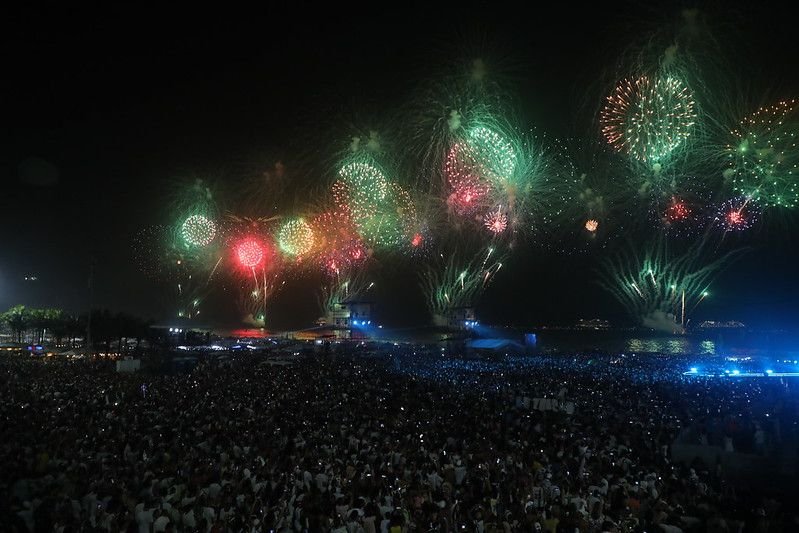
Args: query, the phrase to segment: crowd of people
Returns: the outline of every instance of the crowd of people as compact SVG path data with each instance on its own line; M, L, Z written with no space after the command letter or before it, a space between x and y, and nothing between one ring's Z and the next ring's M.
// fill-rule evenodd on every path
M361 353L317 354L278 364L265 353L236 355L223 364L208 360L186 373L117 373L103 361L35 361L7 356L0 357L0 418L4 434L0 446L0 493L4 530L141 532L192 531L399 533L414 531L538 532L713 531L799 531L799 513L787 488L735 482L720 464L675 463L670 449L681 432L707 436L716 420L738 420L738 429L758 425L775 447L793 444L798 415L793 382L779 379L719 380L682 376L682 370L665 357L565 356L504 357L488 361L420 351L410 344Z

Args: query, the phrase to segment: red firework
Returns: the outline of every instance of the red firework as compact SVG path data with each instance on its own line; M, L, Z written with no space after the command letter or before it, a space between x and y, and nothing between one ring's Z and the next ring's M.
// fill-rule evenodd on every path
M507 228L508 220L506 215L501 212L501 207L496 210L498 211L493 211L487 215L484 220L484 226L497 235L502 232Z
M255 237L245 237L234 246L235 256L239 265L245 268L253 269L258 266L264 261L266 253L265 247L261 241Z
M465 214L473 212L481 207L490 190L490 183L482 177L482 168L476 160L467 145L459 143L455 143L448 153L445 164L444 172L452 191L448 198L448 204L452 206L458 214Z
M750 197L733 197L722 204L716 213L715 220L721 229L726 232L733 231L740 232L750 228L759 220L760 210Z
M665 220L672 223L675 222L679 222L687 220L691 215L691 209L683 200L676 198L672 198L671 202L664 212L664 216Z
M745 220L745 218L742 213L738 211L733 210L726 213L726 222L729 227L741 227Z
M359 235L349 216L349 211L340 209L336 211L324 212L314 217L311 222L315 237L315 255L320 268L331 275L335 275L365 261L369 254L365 244Z

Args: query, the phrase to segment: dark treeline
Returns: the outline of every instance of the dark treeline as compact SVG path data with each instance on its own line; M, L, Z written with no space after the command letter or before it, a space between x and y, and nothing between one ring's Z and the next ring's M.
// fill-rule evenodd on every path
M77 315L69 313L61 309L45 308L40 309L27 307L23 305L15 305L0 315L0 323L6 326L13 336L13 340L19 343L26 342L42 344L47 339L58 345L68 345L73 348L79 345L85 346L89 325L91 325L92 350L96 348L105 348L105 352L109 354L112 341L117 341L121 351L126 348L129 340L135 339L137 348L141 340L147 337L150 322L135 316L124 313L114 313L106 309L96 309L91 311L91 317L87 314Z

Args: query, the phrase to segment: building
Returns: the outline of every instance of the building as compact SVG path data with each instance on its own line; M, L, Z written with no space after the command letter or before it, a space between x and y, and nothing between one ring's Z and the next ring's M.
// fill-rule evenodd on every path
M741 322L732 320L730 321L705 321L699 324L698 327L704 329L728 329L743 328L746 326Z
M209 341L212 330L210 326L197 324L190 320L185 318L177 318L168 323L162 324L155 324L150 326L150 333L153 340L162 345L195 344L203 344Z
M334 305L333 309L330 313L328 324L334 326L348 328L352 326L362 326L367 324L371 324L374 302L346 301Z
M576 329L606 330L610 328L610 322L607 320L595 318L593 319L579 319L575 325Z
M475 310L473 307L463 306L465 307L456 307L449 310L446 317L447 321L446 324L448 328L464 330L472 328L478 324L476 317Z
M372 329L377 327L373 322L373 315L374 303L367 301L345 301L334 305L325 321L327 326L333 330L335 338L342 339L364 339L369 337L369 333Z

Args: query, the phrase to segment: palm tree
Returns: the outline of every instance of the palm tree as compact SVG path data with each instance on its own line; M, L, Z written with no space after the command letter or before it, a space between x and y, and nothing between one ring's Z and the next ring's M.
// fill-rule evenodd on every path
M54 312L50 318L50 323L49 328L52 336L56 344L60 344L69 333L69 324L71 317L62 310L50 310Z
M100 343L104 344L106 357L110 352L110 346L111 342L116 336L114 317L108 309L99 310L98 308L91 311L91 318L93 338L93 344ZM90 346L89 349L93 350L94 346Z
M29 310L23 305L18 305L11 308L2 315L2 320L7 323L14 333L17 342L22 342L23 335L27 330L30 327L31 319Z
M136 339L136 345L134 351L138 354L142 338L149 337L151 322L137 317L135 324L135 331L134 335Z
M43 343L45 335L49 331L52 338L53 335L53 330L61 319L63 312L62 310L53 308L41 309L42 317L42 326L39 338L39 344Z
M115 335L118 340L118 354L123 354L127 347L127 339L133 330L133 322L135 318L125 313L120 312L115 315L114 320L114 327Z
M75 348L75 341L78 336L85 337L86 329L86 323L84 317L69 316L66 325L70 341L70 347Z
M47 324L46 317L46 310L34 308L29 310L29 324L33 332L31 342L34 343L41 344L45 329Z

